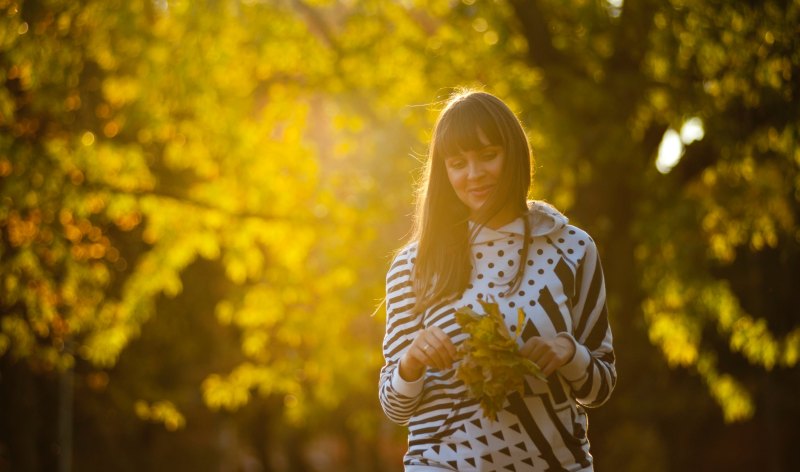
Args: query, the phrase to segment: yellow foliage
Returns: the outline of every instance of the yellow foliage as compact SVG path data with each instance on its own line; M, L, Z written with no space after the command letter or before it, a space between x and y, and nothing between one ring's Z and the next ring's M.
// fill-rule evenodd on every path
M716 398L723 408L724 418L726 422L730 423L745 420L751 417L754 409L752 401L744 389L734 378L729 375L723 375L710 382L712 395Z
M297 395L298 389L296 381L284 373L276 371L264 365L258 365L246 362L237 367L225 378L217 374L213 374L207 377L202 383L203 396L206 404L213 409L224 409L233 411L245 405L250 399L251 390L257 390L260 395L265 396L275 393L286 393Z
M696 327L687 318L673 314L657 313L650 315L652 320L649 327L650 340L661 348L669 364L674 367L679 366L687 367L692 365L696 362L698 355L697 347L699 342Z
M697 365L698 371L708 385L712 395L721 406L726 424L749 419L753 415L754 407L751 396L743 386L731 376L727 374L720 374L717 369L715 357L709 353L703 353Z
M703 289L700 300L704 309L711 314L717 321L719 330L729 338L731 350L742 354L752 364L759 365L770 371L781 359L787 356L781 352L791 347L789 335L783 343L779 342L770 331L765 319L755 319L743 311L728 287L721 283L709 284ZM791 368L794 364L784 364Z
M786 336L784 340L784 347L781 349L783 354L781 360L783 365L790 367L796 366L800 360L800 329L795 329Z
M242 345L242 351L248 358L255 359L263 362L266 361L267 355L269 352L268 345L270 338L269 333L264 330L249 330L243 334Z
M420 165L408 152L423 155L438 101L456 84L486 84L521 112L534 116L529 133L539 168L549 169L533 190L566 210L583 204L577 192L609 176L611 154L627 159L641 148L616 149L611 153L587 143L548 101L549 90L568 90L570 70L558 84L544 67L533 67L526 61L532 46L515 25L514 10L508 2L447 1L361 2L312 1L307 11L293 2L214 2L203 10L186 1L171 1L165 10L152 3L54 0L38 7L53 16L51 27L37 25L14 4L3 10L0 44L7 86L0 90L0 157L0 230L2 236L0 352L55 365L72 362L71 350L95 365L111 366L152 315L160 298L197 293L184 272L197 263L228 280L213 289L217 320L240 335L240 349L248 361L203 382L203 397L211 408L237 409L257 394L282 397L288 416L298 422L316 407L333 408L354 392L373 391L372 375L382 362L376 341L382 330L379 317L366 318L382 292L380 257L394 247L412 197L410 176ZM646 299L643 307L650 337L672 366L701 366L704 327L715 325L733 350L763 369L797 365L800 339L797 329L781 340L756 313L745 313L729 287L714 283L706 265L732 265L742 250L756 252L779 247L788 233L797 238L796 201L800 180L786 175L800 161L795 128L772 123L756 128L746 140L729 145L679 191L660 181L647 190L644 205L664 207L633 212L645 227L634 242ZM688 68L702 76L702 93L714 104L699 110L708 115L733 103L756 106L763 99L757 87L767 87L779 101L792 91L792 61L776 52L790 47L794 38L776 25L780 12L765 9L762 23L752 22L747 8L727 4L712 12L707 5L682 2L680 15L671 6L655 14L655 34L668 35L678 49L659 50L649 43L635 118L595 142L641 143L647 132L688 111L676 105L672 80ZM615 54L615 36L583 24L572 30L558 17L549 33L561 55L578 49L581 89L606 78L605 62ZM748 415L744 391L730 376L707 374L709 388L731 419ZM179 429L184 421L173 404L138 404L139 416ZM599 235L611 235L614 207L593 220ZM579 110L596 98L586 92L558 107ZM650 185L648 174L624 164L632 173L631 187ZM673 193L659 201L662 187ZM789 156L784 164L770 156Z
M134 410L137 416L141 419L157 423L162 423L168 431L176 431L185 427L186 421L184 416L171 401L162 400L151 403L141 400L137 400L134 405Z
M117 76L112 76L103 80L102 88L104 97L111 106L120 107L136 99L139 94L140 82L133 77Z
M211 375L205 379L202 385L204 401L208 406L214 410L225 409L234 410L242 406L248 402L249 398L249 386L244 388L240 385L226 382L219 375Z
M79 351L82 357L88 360L99 367L112 367L116 362L120 352L126 346L130 339L132 334L129 327L122 325L118 325L104 330L100 330L90 335L81 347Z

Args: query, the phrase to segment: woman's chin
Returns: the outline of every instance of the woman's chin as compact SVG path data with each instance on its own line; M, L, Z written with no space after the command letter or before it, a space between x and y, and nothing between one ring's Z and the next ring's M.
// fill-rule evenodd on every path
M480 201L476 202L475 201L471 202L468 206L472 214L475 215L479 213L483 207L485 203L485 199Z

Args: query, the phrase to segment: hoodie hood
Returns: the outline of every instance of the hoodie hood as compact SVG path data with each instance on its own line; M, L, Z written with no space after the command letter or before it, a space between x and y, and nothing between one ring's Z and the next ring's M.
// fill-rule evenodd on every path
M546 236L561 231L568 223L568 218L553 206L543 201L536 200L528 202L529 210L528 216L531 221L531 231L533 236Z
M529 220L531 235L536 237L549 235L557 232L563 229L568 223L568 218L551 205L543 201L538 200L528 201L529 210L527 216ZM513 234L514 235L524 236L524 223L521 217L499 228L494 229L483 226L473 240L474 243L483 243L496 240L504 239ZM474 229L475 223L471 222L469 224L470 230Z

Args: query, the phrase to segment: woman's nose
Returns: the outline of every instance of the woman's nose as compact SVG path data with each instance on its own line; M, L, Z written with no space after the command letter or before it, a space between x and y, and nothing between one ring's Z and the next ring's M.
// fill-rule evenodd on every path
M484 170L482 164L477 160L472 160L472 159L468 161L468 178L473 180L479 178L484 174Z

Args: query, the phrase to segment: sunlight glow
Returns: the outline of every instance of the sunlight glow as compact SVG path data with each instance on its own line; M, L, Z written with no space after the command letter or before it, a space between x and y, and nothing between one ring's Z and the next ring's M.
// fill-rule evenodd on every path
M663 174L669 173L672 169L680 160L684 152L684 147L694 142L703 139L704 135L704 129L702 120L697 117L692 117L684 122L679 133L671 128L666 131L659 146L658 155L655 165L659 171Z
M620 16L624 1L625 0L606 0L606 9L608 13L611 17L616 18Z
M704 131L702 119L694 117L686 121L683 125L680 131L680 138L684 145L688 145L695 141L703 140L704 135Z
M659 171L664 174L668 173L679 162L684 150L680 136L676 131L670 128L665 133L659 146L658 155L656 162L656 166Z

